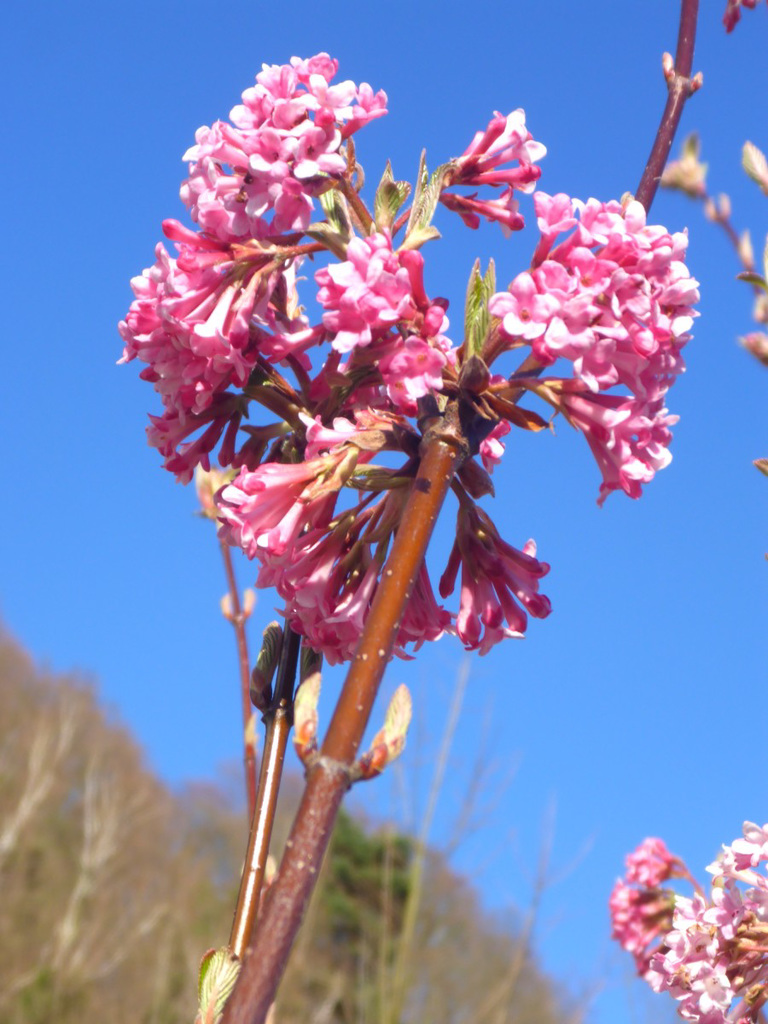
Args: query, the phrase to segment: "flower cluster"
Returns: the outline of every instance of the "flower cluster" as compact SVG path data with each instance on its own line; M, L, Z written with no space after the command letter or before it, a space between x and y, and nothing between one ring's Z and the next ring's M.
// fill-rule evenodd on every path
M635 888L620 880L610 898L614 935L635 957L639 972L656 992L667 992L679 1002L678 1011L683 1018L703 1024L725 1024L731 1020L744 1024L755 1021L768 997L768 876L757 868L768 861L768 824L761 827L746 821L742 838L734 841L707 870L713 875L709 896L696 882L693 897L685 897L657 888L660 882L675 876L693 880L682 862L666 853L666 868L635 879ZM650 840L646 843L660 844L660 840Z
M209 471L214 453L229 475L214 497L223 537L258 562L258 585L277 589L290 625L331 662L352 658L420 463L424 424L450 412L469 445L452 485L459 504L456 539L438 589L444 599L459 585L458 612L438 603L426 566L421 569L399 628L397 654L447 633L456 633L466 649L486 652L503 638L523 636L529 616L544 618L551 610L538 585L550 566L538 560L533 540L520 550L505 542L476 500L494 491L489 475L504 454L504 438L513 426L536 432L548 424L539 414L520 405L521 398L536 393L583 431L603 468L604 491L620 486L633 496L667 459L670 418L662 407L665 393L679 371L697 289L684 266L685 237L647 226L639 204L586 203L538 194L534 201L541 235L529 270L515 278L508 292L497 293L493 269L472 271L461 343L449 338L448 301L427 291L424 246L440 235L432 223L440 204L474 229L484 217L508 233L524 227L516 196L534 191L545 149L528 131L523 110L496 115L461 154L429 173L423 159L414 188L385 169L370 212L359 193L364 179L351 136L386 112L386 96L367 85L336 81L337 62L323 54L263 69L226 121L201 128L186 155L190 170L180 192L195 228L168 219L162 227L177 254L158 244L155 263L132 282L135 298L121 327L125 362L139 358L163 405L162 415L152 416L148 436L178 480L188 482L196 470ZM526 370L490 372L497 356L530 346ZM567 380L530 372L569 359L573 374ZM314 283L317 316L313 317L298 295ZM306 259L322 261L311 279L298 277ZM268 419L252 423L255 409Z
M583 432L601 470L600 504L612 490L621 489L635 499L657 470L669 464L670 427L678 420L664 408L667 391L684 367L681 350L688 340L699 291L684 262L688 236L647 224L644 208L637 201L604 203L591 199L585 203L561 194L554 196L536 193L535 205L541 238L530 270L517 275L507 291L492 296L488 310L501 319L501 333L510 347L529 346L538 367L548 368L561 359L572 363L572 376L533 378L519 382L544 397L578 429Z
M230 111L231 124L220 121L198 130L195 143L183 157L191 163L189 176L182 186L180 194L193 219L205 233L226 243L270 237L306 229L311 219L314 197L327 188L329 178L339 178L346 169L346 159L340 152L342 142L366 123L386 113L386 95L363 84L359 88L350 80L331 86L339 64L324 53L305 61L294 57L288 66L266 66L256 77L256 85L243 93L242 102Z
M526 127L524 110L519 109L506 116L497 112L485 131L477 133L461 157L453 161L446 178L446 184L450 186L488 186L503 189L500 198L493 200L479 200L477 191L468 196L444 190L439 199L447 208L457 212L468 227L476 229L482 217L491 222L498 222L506 234L525 226L514 195L516 190L527 194L533 190L542 170L534 164L546 154L546 148L534 139Z
M434 390L441 390L443 367L456 364L456 348L442 332L448 328L444 299L431 302L426 295L423 278L424 259L420 252L412 251L394 252L390 233L372 233L365 239L352 238L347 248L346 260L318 271L315 276L320 288L317 298L326 311L321 320L331 336L331 345L336 352L351 355L342 369L350 376L367 366L377 366L389 401L400 411L413 415L417 410L417 400Z
M646 977L652 957L671 926L675 895L668 889L661 888L661 883L671 878L679 861L669 853L661 839L646 839L626 860L627 872L625 878L617 880L609 900L613 937L634 957L638 975Z

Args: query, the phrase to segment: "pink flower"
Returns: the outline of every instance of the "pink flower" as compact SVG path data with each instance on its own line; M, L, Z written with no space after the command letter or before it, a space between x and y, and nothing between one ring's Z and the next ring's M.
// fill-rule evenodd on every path
M295 535L291 546L282 551L254 550L263 565L257 580L259 586L274 585L285 602L284 613L294 629L332 665L349 660L354 656L377 587L387 547L380 542L396 531L405 497L401 490L388 492L373 505L363 501L355 508L343 513L335 512L332 522L326 508L313 526ZM394 653L406 658L405 646L413 643L417 649L425 641L438 639L451 625L452 617L435 600L426 570L422 568L399 629Z
M672 434L669 428L677 422L678 417L670 416L666 409L617 395L593 394L586 389L578 390L561 390L555 402L571 423L584 434L603 476L598 501L601 505L612 491L621 489L631 498L640 498L643 485L651 481L657 470L667 467L672 457L668 449Z
M634 883L641 886L653 888L672 877L673 870L679 863L678 859L669 852L663 840L656 838L646 838L634 852L627 855L625 863L627 867L626 878L627 882Z
M496 293L489 302L489 311L492 315L502 318L502 326L505 334L512 338L524 339L529 341L539 337L545 333L552 319L560 308L561 304L556 297L546 292L540 292L533 277L527 273L522 273L515 278L508 292Z
M138 358L149 365L141 376L154 382L167 405L184 413L201 413L209 406L214 395L229 386L244 387L256 359L256 349L250 345L249 326L254 313L265 309L271 290L275 287L277 274L261 274L269 259L257 250L252 255L236 256L230 249L185 229L178 222L168 221L163 225L167 235L177 241L180 256L174 260L160 243L156 249L156 264L131 282L136 297L125 320L118 326L126 345L121 363Z
M656 992L668 992L678 1003L679 1015L698 1024L725 1024L738 1018L740 1024L754 1024L768 998L768 949L765 942L768 878L754 868L768 859L768 826L759 827L746 821L743 839L736 840L709 869L715 876L709 898L700 888L691 899L658 888L658 883L676 874L691 879L687 868L667 851L661 840L647 840L627 859L629 880L637 884L633 887L620 880L615 887L610 900L614 936L635 956L638 970ZM752 884L751 888L739 889L739 883Z
M460 507L457 522L457 537L439 587L440 595L445 597L453 591L459 567L462 571L460 608L455 630L468 651L478 649L483 655L504 637L522 637L527 626L526 610L537 618L545 618L552 611L549 599L538 593L539 580L550 570L548 564L536 560L536 545L530 540L521 552L504 542L487 514L473 504Z
M386 333L399 320L412 318L416 311L413 301L410 274L393 250L390 235L375 233L364 239L354 237L348 245L346 261L333 264L318 271L315 276L320 288L317 299L327 311L323 316L323 325L333 334L332 345L337 352L346 353L356 347L369 345L376 334Z
M458 213L467 227L474 229L479 228L481 216L490 222L496 222L500 224L505 235L524 227L524 218L519 212L519 204L514 198L514 189L510 186L495 200L479 200L476 193L466 196L445 191L441 196L441 201L446 208Z
M121 364L137 358L148 365L140 375L153 383L166 408L162 417L153 417L148 440L166 456L166 463L185 483L198 463L209 469L208 454L218 443L228 423L220 417L226 407L239 422L248 402L227 388L244 389L260 354L270 357L275 350L261 344L257 325L274 323L275 314L270 305L273 296L293 284L296 263L278 268L271 255L256 245L229 246L190 230L170 219L163 226L166 235L177 243L178 258L172 258L161 243L156 248L156 263L131 282L136 297L119 329L125 344ZM198 441L182 446L182 442L202 428ZM234 451L234 425L229 447ZM300 349L292 337L292 350Z
M446 188L453 186L487 186L504 188L501 197L496 200L477 200L477 193L467 196L443 190L439 199L446 207L459 213L466 225L472 228L478 227L480 217L500 223L506 233L522 228L524 223L514 196L515 191L532 192L541 173L535 163L547 153L545 147L534 140L526 127L524 111L519 109L506 116L497 112L484 132L478 132L463 154L452 162L446 177Z
M293 58L289 65L265 67L256 77L256 85L243 93L242 102L231 111L232 124L220 121L198 130L195 144L183 155L190 163L190 173L181 190L182 199L203 231L226 242L305 230L311 219L314 198L329 179L345 172L347 163L339 151L343 140L372 119L386 114L386 95L348 81L331 86L338 64L324 53L306 60Z
M326 523L332 513L337 489L323 486L324 478L341 468L341 460L320 458L300 463L265 463L253 471L242 470L234 480L222 490L217 499L222 524L221 537L241 548L250 559L256 556L282 556L302 532L320 520Z
M416 414L416 401L431 391L442 389L442 369L455 363L456 353L451 341L441 332L449 326L442 300L430 301L423 287L423 255L414 251L394 252L389 233L375 233L363 239L353 238L347 249L347 260L322 269L315 274L319 285L318 300L324 307L323 324L332 335L331 343L334 350L349 357L341 368L343 372L359 374L366 365L375 367L390 400L396 409L410 415Z
M479 451L484 469L490 473L500 461L504 453L505 446L501 439L511 431L511 425L506 421L502 419L479 445Z
M563 194L552 197L538 192L535 200L541 237L531 269L516 276L507 291L492 296L488 311L501 319L501 335L513 349L527 342L539 365L549 366L566 359L572 363L573 378L524 381L523 385L537 391L583 431L603 473L600 503L611 490L620 488L633 497L639 497L642 485L669 462L670 428L677 420L664 409L666 392L684 368L681 351L688 340L699 290L683 261L688 238L683 234L670 235L663 227L648 225L643 207L634 200L623 207L618 202L576 201ZM555 246L559 234L571 232Z
M656 889L637 888L620 879L615 884L609 899L609 906L612 929L611 937L617 940L623 948L633 955L638 973L642 977L646 976L653 956L665 939L667 933L671 927L674 902L671 893Z
M520 191L531 192L542 171L533 165L546 155L546 147L535 141L526 127L524 110L519 109L506 116L496 112L485 131L477 133L472 142L458 159L454 161L455 169L451 184L473 185L477 184L510 185ZM519 165L515 168L500 169L514 160Z
M419 337L411 336L391 347L387 355L379 359L378 364L390 399L395 407L407 412L415 411L417 399L428 394L432 390L440 390L442 386L442 370L448 361L446 356L438 349Z

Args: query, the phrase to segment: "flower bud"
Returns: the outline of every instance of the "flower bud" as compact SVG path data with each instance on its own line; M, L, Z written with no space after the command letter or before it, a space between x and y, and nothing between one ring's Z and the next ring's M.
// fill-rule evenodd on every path
M229 623L234 623L235 619L230 593L226 593L220 600L220 609L223 616Z

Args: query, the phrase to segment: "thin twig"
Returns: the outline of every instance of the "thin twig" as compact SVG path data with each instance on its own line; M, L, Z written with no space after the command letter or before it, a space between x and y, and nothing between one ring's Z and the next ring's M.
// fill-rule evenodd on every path
M256 804L256 759L253 738L253 731L250 727L253 711L250 698L250 664L245 625L247 618L241 605L231 554L230 545L220 540L220 545L227 581L231 606L231 621L235 631L239 666L242 717L245 784L247 797L248 820L253 821Z
M270 707L263 717L266 727L265 741L255 805L257 809L252 819L248 845L230 937L230 951L241 960L249 944L257 914L271 838L286 748L292 723L293 703L293 691L299 652L300 638L286 623L282 643L275 687L275 695Z
M400 622L425 555L431 534L455 473L468 452L455 407L449 406L449 418L438 418L425 433L422 459L358 646L317 761L308 772L307 783L276 880L266 898L255 929L250 955L245 959L238 983L224 1010L224 1024L262 1024L273 1001L305 909L312 892L342 799L350 784L350 766L357 754L385 669L394 648Z
M636 199L649 211L658 187L686 101L701 83L691 78L698 12L698 0L682 0L676 53L672 68L665 68L668 88L668 95L665 107L648 160L635 195Z

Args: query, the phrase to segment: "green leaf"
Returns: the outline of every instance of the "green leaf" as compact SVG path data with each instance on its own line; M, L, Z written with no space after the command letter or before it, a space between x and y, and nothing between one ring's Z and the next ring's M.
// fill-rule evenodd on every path
M406 181L395 181L392 172L391 163L388 161L375 195L374 202L374 220L379 231L391 228L398 212L409 196L411 191L411 184Z
M485 277L480 277L480 263L478 259L472 268L466 293L464 338L466 358L476 355L481 356L490 328L491 319L488 309L488 301L496 290L495 264L491 259Z
M429 227L435 212L443 186L445 175L452 165L448 163L442 165L430 176L425 163L425 150L421 156L413 202L409 219L406 230L406 239L409 240L412 232L422 232ZM419 245L430 238L423 236ZM418 246L410 244L407 248L417 248ZM440 237L437 235L432 235L428 237Z
M348 241L352 233L352 228L348 205L343 195L336 189L330 189L320 195L320 203L326 215L328 222L337 233Z
M440 232L433 226L430 225L422 228L417 228L410 232L400 247L398 251L411 250L415 250L419 248L428 241L441 238Z

